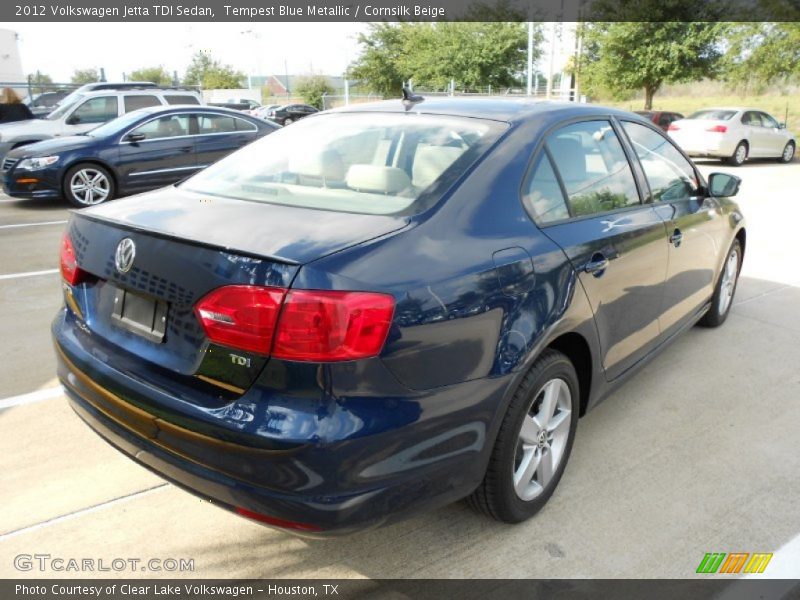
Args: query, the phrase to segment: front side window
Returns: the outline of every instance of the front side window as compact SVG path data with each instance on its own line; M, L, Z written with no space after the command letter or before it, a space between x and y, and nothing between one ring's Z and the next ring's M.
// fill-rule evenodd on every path
M131 131L130 135L140 134L144 135L146 140L185 136L189 134L189 118L185 115L171 115L152 120Z
M640 204L640 200L633 173L622 146L609 121L599 120L575 123L559 129L548 136L546 144L566 190L570 216L575 217L602 213Z
M687 159L678 151L666 137L647 127L631 122L624 121L623 127L629 138L638 157L647 178L654 201L663 202L685 200L695 195L699 185L694 169Z
M117 117L118 113L118 102L117 97L113 96L91 98L78 107L72 114L70 118L79 124L98 123L104 123Z
M414 213L438 198L447 187L436 185L443 181L450 182L487 150L508 125L502 123L477 119L408 114L372 113L342 113L306 120L279 130L236 152L186 181L181 187L196 192L246 200L364 214ZM424 193L425 202L417 202Z
M779 126L778 122L774 118L769 115L765 113L759 113L761 120L763 126L767 128L778 128Z

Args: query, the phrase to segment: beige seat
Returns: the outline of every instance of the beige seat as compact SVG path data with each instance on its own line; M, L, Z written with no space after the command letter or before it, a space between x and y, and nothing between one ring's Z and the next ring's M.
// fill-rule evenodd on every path
M347 187L364 192L387 194L396 194L406 189L411 185L411 181L406 172L399 168L365 164L353 164L348 170L346 178Z

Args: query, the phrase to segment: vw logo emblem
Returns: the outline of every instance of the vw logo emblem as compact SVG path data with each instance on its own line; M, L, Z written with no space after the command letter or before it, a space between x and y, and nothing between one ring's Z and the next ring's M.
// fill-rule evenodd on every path
M134 262L136 249L135 245L132 239L128 238L124 238L118 245L115 254L115 265L117 270L121 273L127 273L132 267Z

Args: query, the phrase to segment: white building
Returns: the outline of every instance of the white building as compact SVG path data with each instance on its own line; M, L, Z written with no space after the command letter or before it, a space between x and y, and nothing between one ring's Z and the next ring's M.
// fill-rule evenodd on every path
M22 67L19 49L18 35L15 31L7 29L0 29L0 82L24 82L25 78Z

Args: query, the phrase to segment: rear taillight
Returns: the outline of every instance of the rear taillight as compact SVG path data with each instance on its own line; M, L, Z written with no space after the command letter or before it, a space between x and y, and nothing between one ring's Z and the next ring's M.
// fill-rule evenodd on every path
M223 345L263 354L269 353L278 316L286 290L279 288L236 285L219 288L206 295L195 307L195 312L210 340Z
M379 293L305 290L287 290L280 288L248 286L226 286L211 292L196 305L195 312L210 340L219 344L262 354L269 354L285 360L322 362L352 360L377 356L382 349L389 331L394 310L394 300L392 296Z
M706 129L706 131L711 132L726 133L727 131L727 126L721 125L716 125Z
M85 279L86 273L78 267L77 260L74 247L68 234L64 234L61 245L60 260L60 269L63 279L72 286L76 285Z
M326 362L366 358L378 355L383 347L390 327L394 309L394 300L392 296L367 292L354 292L294 290L288 292L278 327L272 354L276 357L289 360Z
M668 131L677 131L681 128L673 123L668 126Z
M322 528L316 525L309 524L281 519L253 511L240 507L235 507L235 512L241 516L273 526L288 529L312 532L321 532Z

